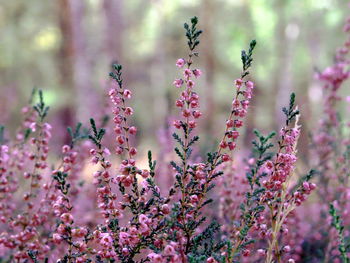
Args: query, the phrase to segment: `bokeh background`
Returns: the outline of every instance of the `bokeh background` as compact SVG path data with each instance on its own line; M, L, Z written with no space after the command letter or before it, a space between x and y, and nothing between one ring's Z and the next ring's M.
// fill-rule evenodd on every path
M240 51L248 47L250 39L256 39L258 43L254 57L251 78L257 85L252 107L247 120L246 131L243 141L247 143L251 140L251 130L256 127L264 131L277 130L282 122L281 106L288 103L290 92L295 91L301 109L304 134L301 145L307 146L308 135L319 118L322 99L322 85L313 78L317 69L323 69L332 62L335 49L346 39L341 29L350 9L345 0L52 0L48 1L36 0L0 0L0 124L6 124L9 134L20 122L20 107L26 104L34 87L44 90L45 99L51 107L49 120L56 125L56 140L65 136L59 132L59 126L66 127L80 121L86 124L90 116L95 117L105 111L105 96L111 63L116 62L123 64L125 84L135 95L131 103L135 110L134 121L142 132L138 138L141 148L155 147L160 130L167 126L168 116L178 114L173 104L179 92L172 85L172 81L182 73L175 67L175 59L187 56L183 24L195 15L199 17L199 27L204 30L199 48L200 56L196 63L205 75L199 82L197 89L201 96L201 106L205 114L201 124L201 132L205 139L222 132L222 126L231 104L233 89L233 80L239 76L241 68Z

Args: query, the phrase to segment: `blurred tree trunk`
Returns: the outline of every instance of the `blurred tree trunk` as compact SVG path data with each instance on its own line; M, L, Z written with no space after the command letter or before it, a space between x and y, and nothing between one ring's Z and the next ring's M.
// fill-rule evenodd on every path
M84 25L84 19L86 11L86 2L82 1L70 0L71 13L72 23L72 36L74 52L73 54L74 56L73 64L74 84L76 91L77 96L76 101L77 113L78 119L84 121L88 119L96 108L96 96L94 96L95 92L93 88L93 84L91 79L92 73L92 66L86 44L88 40L86 36L86 31Z
M286 33L288 14L286 11L288 7L288 1L274 1L275 5L276 13L280 15L277 16L276 33L276 37L275 42L277 45L275 54L279 61L275 66L274 74L275 78L273 84L272 97L273 101L271 110L274 117L273 122L273 126L275 130L279 130L282 123L284 123L284 117L283 113L281 109L289 103L289 99L293 84L292 85L291 58L292 51L291 49L292 45L291 40L287 38Z
M243 136L243 141L245 146L246 145L250 150L252 140L253 140L255 136L253 132L253 131L256 127L255 119L256 113L256 102L261 96L261 91L257 88L255 88L254 95L252 98L248 112L245 122L245 132ZM245 0L243 5L241 13L241 17L245 17L245 24L241 27L249 28L251 39L248 39L248 41L245 48L246 49L251 40L255 39L256 34L255 31L256 26L255 28L252 18L250 7L253 3L249 0ZM251 78L255 75L253 74L248 77ZM253 63L253 69L255 66L253 61ZM251 81L255 82L252 78Z
M167 99L166 89L163 88L169 85L166 80L167 73L166 54L165 56L167 44L165 36L165 27L164 4L165 4L163 0L158 0L153 3L155 7L157 14L157 20L156 24L158 25L157 36L157 40L154 49L156 52L150 63L150 84L152 88L151 97L149 99L157 98L157 103L152 103L153 112L153 116L152 125L155 125L155 127L160 127L160 123L163 123L167 121L168 116L170 113L169 101Z
M201 10L201 25L205 33L201 36L202 40L202 46L200 51L203 55L205 76L204 99L205 119L203 128L207 131L207 134L213 134L214 126L214 116L215 112L214 93L215 88L214 85L214 75L216 67L216 62L215 49L213 35L213 28L215 16L215 10L216 4L211 0L204 0Z
M63 127L72 126L74 119L74 101L69 98L74 98L73 92L75 92L74 88L73 73L73 62L74 52L73 43L72 20L69 0L61 0L57 2L58 4L58 22L61 34L61 41L59 49L57 55L58 66L59 72L59 80L60 88L65 92L64 97L65 95L66 102L64 106L58 111L58 116L62 123ZM69 139L68 134L63 140L64 143L68 143Z
M103 0L103 9L105 16L105 51L111 63L122 63L122 55L123 55L122 51L123 27L123 22L122 24L123 19L122 15L123 5L123 0Z

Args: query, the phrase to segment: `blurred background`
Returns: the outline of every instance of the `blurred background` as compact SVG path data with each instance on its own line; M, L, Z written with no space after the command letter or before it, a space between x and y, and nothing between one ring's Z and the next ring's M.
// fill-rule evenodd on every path
M251 78L257 85L253 102L247 121L244 141L251 141L251 130L256 127L263 131L278 130L283 120L280 108L288 103L290 92L295 91L302 111L302 123L304 127L303 141L307 143L307 135L319 118L322 99L322 85L313 78L317 69L322 70L332 62L335 49L346 39L341 29L349 11L348 4L343 0L124 0L53 0L49 1L35 0L0 0L0 90L0 124L6 124L8 132L12 132L21 121L20 108L27 104L33 87L43 89L46 102L51 106L49 121L63 127L74 125L78 121L88 123L89 116L98 117L103 113L109 113L105 102L111 64L117 62L123 65L124 79L126 86L135 93L130 105L135 108L134 121L141 131L138 141L142 148L152 147L161 129L167 126L167 116L177 115L177 110L173 106L179 92L171 84L181 73L175 66L176 59L187 56L183 24L195 15L199 17L199 27L204 30L199 48L200 56L195 63L205 73L196 87L201 96L201 107L205 115L201 124L201 132L205 139L222 133L224 121L231 104L233 92L233 80L239 76L241 70L240 51L247 48L251 39L256 39L258 43L254 57ZM57 128L56 137L63 137Z

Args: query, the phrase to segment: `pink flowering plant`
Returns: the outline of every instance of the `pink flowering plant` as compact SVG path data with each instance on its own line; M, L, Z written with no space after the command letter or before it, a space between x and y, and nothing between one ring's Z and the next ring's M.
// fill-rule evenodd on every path
M255 86L250 75L256 41L251 41L248 49L241 53L242 73L233 83L233 97L227 119L222 121L222 134L212 152L203 155L198 149L201 143L198 135L201 124L199 119L204 117L200 108L199 86L197 80L204 74L195 65L202 31L198 29L198 18L193 16L190 24L184 23L188 49L188 57L177 59L176 66L182 71L173 83L179 94L175 102L179 115L172 118L172 127L166 131L173 134L174 154L170 154L168 149L160 152L166 152L174 158L171 162L157 163L152 152L148 152L148 169L142 167L134 137L140 132L134 124L133 111L130 101L134 93L127 88L123 80L123 66L115 64L110 75L109 108L112 124L91 118L89 128L79 123L73 128L68 127L69 142L61 147L58 160L54 162L55 155L50 146L50 139L55 131L47 121L48 109L42 91L34 91L28 106L22 109L23 120L13 139L5 135L5 127L0 127L0 262L59 262L63 263L110 262L199 263L272 262L349 262L349 206L346 200L350 197L349 180L349 139L335 106L341 97L336 93L349 76L347 54L350 46L349 39L337 54L335 64L317 76L325 83L324 115L318 130L312 137L315 157L309 165L311 171L304 176L297 171L298 157L298 140L302 131L299 121L301 115L295 101L295 94L291 93L289 105L282 109L286 119L278 135L274 132L264 135L256 129L250 154L235 152L245 123ZM312 202L319 206L318 219L322 224L306 220L302 208L309 206L308 197L315 191ZM108 137L113 137L113 146L108 141ZM163 187L165 179L170 186ZM348 20L346 31L350 29Z

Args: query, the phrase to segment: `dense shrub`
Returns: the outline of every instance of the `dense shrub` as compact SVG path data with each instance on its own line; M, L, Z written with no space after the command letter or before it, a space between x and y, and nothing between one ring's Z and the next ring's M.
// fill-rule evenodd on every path
M302 130L295 94L291 93L289 105L282 109L286 119L279 132L265 135L255 129L255 139L248 155L236 149L253 94L254 84L250 79L249 69L252 65L256 41L251 41L247 50L241 52L242 70L241 76L232 82L233 95L231 109L222 126L222 136L216 148L203 157L198 149L201 142L198 135L198 119L203 118L196 80L201 77L202 71L195 66L202 31L198 29L198 19L193 17L190 24L184 24L189 53L187 57L178 59L176 65L182 72L173 84L180 92L175 104L179 111L178 117L173 121L174 160L169 163L157 163L148 151L148 169L141 168L134 157L138 154L133 138L139 131L132 123L133 108L128 105L132 95L123 81L123 67L117 63L109 75L113 81L108 94L113 124L90 119L90 127L84 127L79 123L68 131L71 141L62 147L59 163L50 160L50 140L55 131L46 120L49 110L42 91L33 92L34 103L22 109L23 121L14 137L4 135L4 126L0 130L0 232L0 250L1 262L236 262L348 262L349 188L349 168L350 152L348 127L337 111L337 105L342 99L337 93L349 76L347 56L350 40L338 51L333 65L316 75L324 84L324 111L319 127L315 128L310 147L313 158L309 164L310 172L304 175L297 172L298 154L298 139ZM114 145L109 145L104 138L114 135ZM310 202L306 202L310 194L314 195ZM348 22L344 31L350 31ZM312 206L312 216L307 216Z

